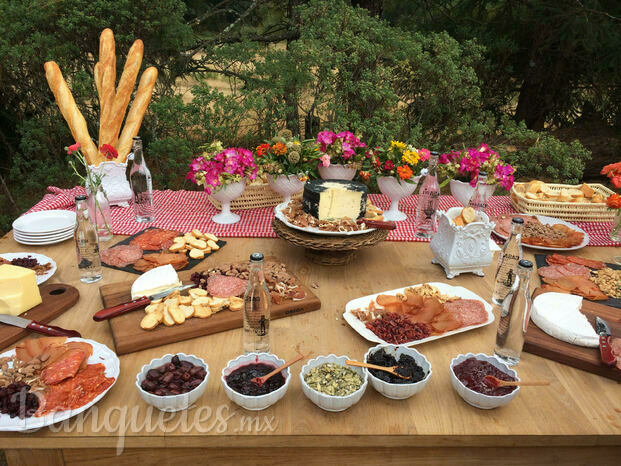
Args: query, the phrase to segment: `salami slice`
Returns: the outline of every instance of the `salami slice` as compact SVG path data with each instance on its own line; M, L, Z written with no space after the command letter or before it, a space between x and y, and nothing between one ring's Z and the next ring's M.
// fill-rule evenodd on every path
M553 266L543 267L537 270L540 276L552 279L557 279L567 275L561 271L559 265L551 265Z
M478 300L468 299L460 299L454 301L445 303L444 306L447 311L458 317L461 322L463 327L485 323L488 318L488 314L482 302Z
M244 295L248 281L236 277L221 275L211 275L207 281L207 290L210 295L216 297L221 297L225 298Z
M135 245L119 245L102 251L101 252L101 260L106 264L117 267L122 268L134 263L143 257L142 247Z
M87 356L81 349L71 349L66 352L59 360L44 369L41 374L41 379L45 384L50 385L57 384L64 380L75 376L79 369L83 361Z
M583 276L586 278L590 278L590 270L583 265L575 264L576 263L570 263L559 266L560 270L568 276L574 275Z

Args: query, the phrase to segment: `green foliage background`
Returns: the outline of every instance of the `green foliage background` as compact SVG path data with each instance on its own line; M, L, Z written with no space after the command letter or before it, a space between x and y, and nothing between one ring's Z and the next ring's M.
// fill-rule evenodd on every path
M140 131L157 189L186 187L184 179L188 161L199 152L199 146L215 139L252 148L285 127L304 138L326 128L353 130L371 145L399 139L441 151L487 141L518 167L518 176L572 182L580 180L591 152L578 141L560 141L549 130L569 127L589 116L618 134L620 126L621 6L619 2L598 0L548 2L544 0L504 1L464 0L449 1L233 0L70 0L56 1L0 0L0 232L10 228L10 221L42 197L48 185L69 186L75 185L62 148L73 141L44 78L43 62L57 60L88 123L90 134L96 138L99 108L92 77L100 30L108 26L114 30L117 46L117 71L123 68L125 54L134 39L141 38L145 44L143 67L154 65L160 70L156 92Z

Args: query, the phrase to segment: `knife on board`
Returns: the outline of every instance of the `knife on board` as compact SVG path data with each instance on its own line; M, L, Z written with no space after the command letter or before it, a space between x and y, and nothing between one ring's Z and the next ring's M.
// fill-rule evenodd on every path
M610 328L607 322L603 319L597 316L596 319L596 331L599 335L600 351L602 361L607 365L616 365L616 358L612 351L612 348L610 344L611 337L611 333Z
M174 287L148 296L141 297L134 300L111 307L103 309L93 315L93 320L97 322L103 321L150 304L152 301L164 298L176 291L180 292L190 288L196 287L196 284L191 284Z
M77 337L81 337L80 333L74 330L67 330L60 327L44 324L39 322L16 316L0 314L0 322L10 325L26 329L46 335L56 336Z

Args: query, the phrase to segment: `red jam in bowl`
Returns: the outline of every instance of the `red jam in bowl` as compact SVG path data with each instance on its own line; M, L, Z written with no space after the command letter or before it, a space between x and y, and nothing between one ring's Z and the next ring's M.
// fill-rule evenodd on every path
M471 357L460 363L454 366L453 371L457 378L468 388L479 393L490 396L501 396L506 395L514 391L518 387L494 387L490 384L486 383L483 378L488 375L493 376L504 381L516 381L517 379L506 373L500 370L489 362Z
M240 366L231 372L225 379L228 386L235 391L244 395L251 396L255 396L264 395L276 390L286 384L282 372L270 377L264 384L260 386L250 380L256 377L261 377L273 371L277 367L271 364L262 362L257 362Z

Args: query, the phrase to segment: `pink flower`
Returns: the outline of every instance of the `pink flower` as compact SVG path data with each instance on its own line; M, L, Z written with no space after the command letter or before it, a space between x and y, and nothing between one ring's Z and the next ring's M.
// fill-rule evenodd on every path
M71 155L72 153L76 152L81 149L81 145L78 141L77 143L75 143L66 148L67 152L67 154Z
M427 161L430 157L430 152L428 149L422 148L424 149L420 149L419 152L420 161Z
M329 167L330 165L330 157L328 154L324 153L320 158L321 165L324 167Z
M317 143L319 143L321 147L321 151L325 153L327 145L333 144L336 141L337 137L335 133L331 131L323 131L317 134Z
M384 169L386 170L390 170L394 169L394 164L392 160L386 160L386 162L384 164Z

